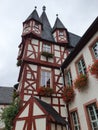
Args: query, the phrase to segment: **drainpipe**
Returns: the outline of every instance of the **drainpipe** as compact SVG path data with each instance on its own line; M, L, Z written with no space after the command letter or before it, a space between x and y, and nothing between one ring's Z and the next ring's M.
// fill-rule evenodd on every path
M69 126L68 130L72 130L71 125L70 115L69 108L69 103L64 103L66 104L66 108L68 117L68 122ZM60 68L60 70L63 76L62 75L63 82L63 86L66 86L65 83L64 69Z

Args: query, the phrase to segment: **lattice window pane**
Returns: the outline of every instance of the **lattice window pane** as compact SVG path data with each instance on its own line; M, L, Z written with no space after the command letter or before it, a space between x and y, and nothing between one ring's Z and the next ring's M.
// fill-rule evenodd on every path
M78 61L77 66L79 74L86 74L86 68L85 63L83 58L82 58Z
M98 42L96 42L92 47L93 52L96 59L98 59Z
M51 77L51 72L47 71L41 71L41 86L46 86L50 87Z
M72 79L71 72L69 70L66 74L66 81L68 86L72 86Z
M95 104L92 104L88 106L87 109L89 116L92 127L92 130L97 130L98 128L98 110Z
M48 44L43 44L43 51L47 52L51 52L51 46Z
M78 115L76 111L72 112L71 114L73 125L74 130L80 130L80 126L79 122Z

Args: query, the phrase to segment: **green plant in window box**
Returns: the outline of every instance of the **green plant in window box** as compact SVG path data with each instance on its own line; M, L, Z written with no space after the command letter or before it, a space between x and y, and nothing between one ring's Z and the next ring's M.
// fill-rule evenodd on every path
M41 96L51 96L54 92L52 88L48 87L40 87L37 89L37 93Z
M64 86L64 90L62 96L64 101L67 103L71 102L73 100L75 95L73 87L66 86L65 88Z
M80 90L80 89L85 88L86 85L87 87L88 79L87 75L81 74L76 78L76 79L74 83L74 87Z
M43 51L42 53L41 51L41 55L45 56L47 58L45 59L52 58L53 58L54 54L47 52Z

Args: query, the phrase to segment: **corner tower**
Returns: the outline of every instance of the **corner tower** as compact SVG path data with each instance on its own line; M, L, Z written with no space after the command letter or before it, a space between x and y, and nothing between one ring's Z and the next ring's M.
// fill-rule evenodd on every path
M36 9L30 15L23 24L22 42L19 46L18 63L19 66L20 64L20 71L18 80L19 82L18 88L20 99L21 97L21 106L22 106L19 112L14 121L14 125L13 130L62 130L66 130L67 124L66 117L65 104L63 101L62 97L63 87L62 76L60 72L60 67L63 62L67 56L68 55L68 51L66 47L68 40L66 36L66 30L62 23L61 22L57 16L57 18L56 22L53 29L52 29L45 11L45 7L44 5L43 10L43 11L40 17L39 17L37 12ZM59 31L62 31L63 35L63 40L59 40ZM56 37L54 36L56 33Z

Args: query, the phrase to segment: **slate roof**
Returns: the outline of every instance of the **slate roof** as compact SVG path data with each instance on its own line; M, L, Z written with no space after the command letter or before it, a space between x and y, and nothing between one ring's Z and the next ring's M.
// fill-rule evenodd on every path
M41 22L39 16L36 10L36 8L29 16L25 21L25 22L31 20L32 19L39 22L40 24Z
M0 103L1 105L6 104L10 104L12 102L13 88L11 87L0 87Z
M54 39L52 33L52 29L46 14L44 10L40 18L40 19L43 25L43 28L41 36L42 39L54 42Z
M81 37L70 32L68 32L69 40L69 46L74 47L75 47L81 38Z
M68 125L68 124L58 113L53 107L50 107L52 106L48 104L39 99L35 98L40 104L47 112L48 114L52 116L56 123L63 125Z
M52 31L55 31L55 29L65 29L65 27L59 18L57 17Z
M52 42L55 42L53 35L53 30L54 32L56 28L59 29L66 29L67 30L59 18L57 17L53 28L52 29L47 16L45 10L45 8L47 7L43 6L43 11L40 17L39 16L36 10L36 7L35 9L26 20L25 22L30 20L33 19L36 21L37 21L42 24L42 32L41 37L44 41L45 40ZM67 31L68 39L69 43L68 41L68 47L75 47L78 42L80 38L80 37Z

